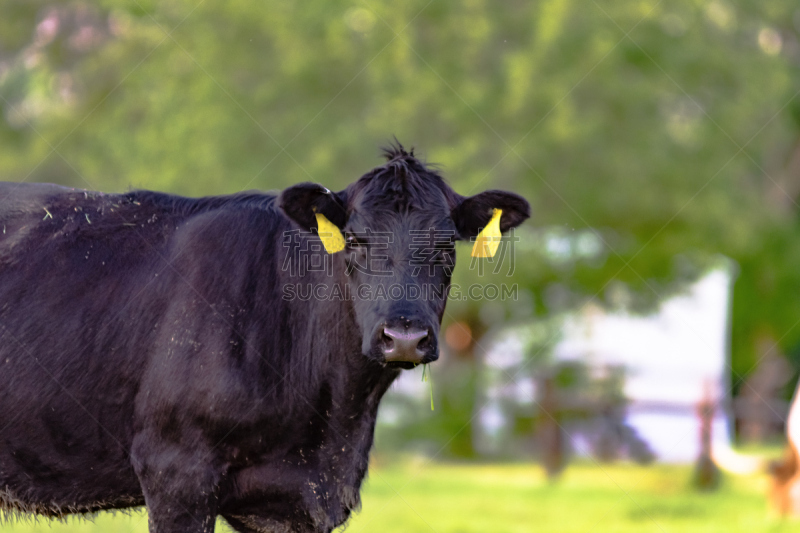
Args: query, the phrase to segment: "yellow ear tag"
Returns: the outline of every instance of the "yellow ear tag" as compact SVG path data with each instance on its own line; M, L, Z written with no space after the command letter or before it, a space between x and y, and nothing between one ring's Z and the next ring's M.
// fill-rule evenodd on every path
M320 213L315 213L318 226L318 234L327 253L332 254L336 253L344 249L345 245L344 237L338 227L328 220L325 216Z
M484 229L478 234L471 253L472 257L479 257L484 258L489 257L493 257L497 252L501 238L501 232L499 226L502 210L495 208L491 219Z

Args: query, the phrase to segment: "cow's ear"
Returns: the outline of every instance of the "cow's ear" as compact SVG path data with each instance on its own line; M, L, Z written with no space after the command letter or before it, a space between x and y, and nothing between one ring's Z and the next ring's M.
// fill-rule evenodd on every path
M302 228L307 231L314 231L318 232L327 251L331 254L344 248L344 240L340 230L344 228L347 221L347 215L345 202L341 196L320 185L312 183L302 183L286 189L281 194L278 199L278 204L285 214Z
M279 206L287 216L307 231L318 229L316 214L321 214L338 228L343 229L347 220L346 207L341 196L318 184L310 183L302 183L286 189L280 194L278 201Z
M471 240L477 237L472 256L490 256L495 254L500 234L518 226L524 221L530 217L530 205L524 198L513 193L494 190L490 190L464 199L452 210L451 215L461 240Z

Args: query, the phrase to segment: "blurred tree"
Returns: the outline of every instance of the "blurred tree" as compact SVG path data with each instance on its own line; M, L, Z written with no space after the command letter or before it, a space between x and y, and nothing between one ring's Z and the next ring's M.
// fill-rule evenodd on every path
M427 159L441 164L457 191L471 195L487 187L516 190L532 201L535 222L521 232L511 276L483 275L462 256L454 281L464 287L476 282L518 283L522 300L501 303L475 299L453 300L447 319L474 325L473 341L459 357L474 373L483 348L480 334L500 319L550 315L593 301L647 311L726 256L740 264L734 307L733 368L736 383L757 365L759 340L766 336L784 351L800 342L800 299L796 298L800 256L796 203L800 188L800 101L797 94L800 12L794 2L603 0L586 3L567 0L444 3L428 1L295 2L103 1L0 0L0 147L0 173L5 179L53 182L110 191L139 186L193 195L225 193L245 188L277 189L307 179L342 188L374 163L378 145L392 136L424 148ZM460 420L448 421L471 435L472 399L465 399Z

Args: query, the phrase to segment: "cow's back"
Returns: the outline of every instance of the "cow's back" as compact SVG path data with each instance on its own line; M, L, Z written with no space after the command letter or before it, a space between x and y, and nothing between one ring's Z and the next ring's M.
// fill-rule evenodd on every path
M168 311L176 272L172 264L185 251L173 249L185 227L230 200L194 200L147 192L110 195L41 184L0 183L0 405L0 488L0 505L17 510L33 510L47 514L142 504L140 488L128 457L134 430L135 402L162 319Z

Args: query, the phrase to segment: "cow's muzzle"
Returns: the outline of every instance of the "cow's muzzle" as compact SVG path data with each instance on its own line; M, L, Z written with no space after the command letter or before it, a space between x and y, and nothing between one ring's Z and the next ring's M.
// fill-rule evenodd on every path
M425 364L434 361L438 358L436 339L430 330L411 326L387 326L381 328L379 344L386 363L395 364L402 367L412 367L418 364Z

